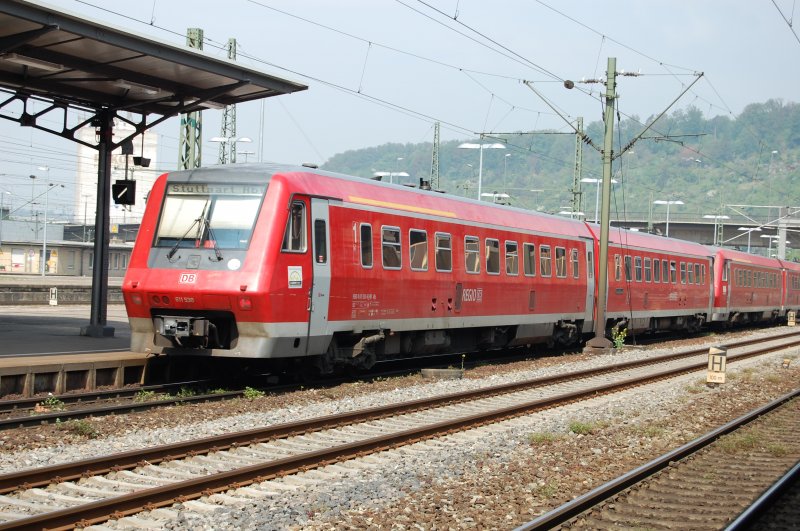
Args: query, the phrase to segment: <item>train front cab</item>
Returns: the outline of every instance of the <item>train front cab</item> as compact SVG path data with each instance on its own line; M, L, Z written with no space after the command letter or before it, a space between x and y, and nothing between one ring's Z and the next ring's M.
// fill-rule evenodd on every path
M330 286L328 216L328 200L295 195L289 182L264 168L208 168L164 175L154 184L123 288L132 331L131 347L134 351L210 357L271 358L298 358L327 349L327 296Z

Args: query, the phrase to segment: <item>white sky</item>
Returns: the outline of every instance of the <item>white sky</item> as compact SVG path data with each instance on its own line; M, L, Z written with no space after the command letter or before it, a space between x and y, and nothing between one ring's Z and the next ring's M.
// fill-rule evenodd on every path
M393 142L412 143L433 140L433 121L442 121L442 139L469 139L481 132L503 132L548 128L566 130L566 124L520 80L531 80L568 117L584 116L586 123L601 120L600 85L578 85L594 92L594 97L562 87L561 80L603 77L609 55L617 58L617 70L640 71L643 76L618 78L619 110L643 118L659 113L677 97L696 71L706 74L677 106L697 105L706 114L738 115L746 105L776 98L796 102L800 60L800 42L782 16L793 20L796 0L670 0L561 1L509 0L502 2L474 0L213 0L145 0L137 2L50 0L51 6L183 46L187 27L204 28L207 54L225 58L223 47L231 36L239 41L238 61L250 67L309 85L308 91L266 100L264 104L263 160L291 163L322 162L339 152ZM52 181L74 184L76 148L72 143L6 122L0 124L0 190L15 206L30 195L30 174L47 164ZM239 151L259 151L259 120L262 104L254 102L238 106L238 135L252 137L253 144L239 144ZM160 136L159 171L176 167L179 129L177 118L158 128ZM218 147L207 140L219 134L220 111L204 112L204 165L216 163ZM66 193L63 207L70 208L71 193ZM257 161L258 154L238 157Z

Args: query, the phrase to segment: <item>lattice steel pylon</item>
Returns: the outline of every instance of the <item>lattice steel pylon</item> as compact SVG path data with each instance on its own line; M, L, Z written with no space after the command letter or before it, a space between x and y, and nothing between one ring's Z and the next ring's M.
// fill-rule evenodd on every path
M236 163L236 104L224 106L221 123L221 138L224 140L220 142L218 160L219 164ZM232 60L236 60L236 39L230 38L227 45L228 55L228 59Z
M434 127L434 136L432 152L432 161L430 179L430 185L433 190L439 190L439 157L440 135L440 122L435 122Z
M195 111L190 113L181 114L178 169L188 169L199 168L201 164L202 120L202 115L200 111ZM199 49L203 49L203 30L200 28L187 28L187 46Z
M575 150L575 163L573 175L572 200L572 212L580 212L583 210L582 199L581 178L582 170L582 157L583 135L583 118L578 116L577 120Z

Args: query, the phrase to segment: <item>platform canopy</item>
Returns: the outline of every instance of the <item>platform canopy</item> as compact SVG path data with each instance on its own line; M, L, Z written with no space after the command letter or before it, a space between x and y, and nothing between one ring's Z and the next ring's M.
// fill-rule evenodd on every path
M22 94L52 98L82 107L124 110L145 114L173 115L183 112L212 108L305 90L307 86L244 67L232 61L214 58L194 49L177 46L112 27L52 8L43 3L19 0L3 0L0 4L0 86Z
M113 335L113 328L107 325L108 266L111 154L113 150L150 128L176 115L305 90L307 86L244 67L230 60L211 57L198 50L174 45L70 14L43 3L26 0L0 0L0 118L45 131L98 150L98 176L90 324L80 330L82 335L100 337ZM128 136L114 141L113 128L117 119L133 125L134 131ZM79 138L78 130L92 126L97 132L94 143Z

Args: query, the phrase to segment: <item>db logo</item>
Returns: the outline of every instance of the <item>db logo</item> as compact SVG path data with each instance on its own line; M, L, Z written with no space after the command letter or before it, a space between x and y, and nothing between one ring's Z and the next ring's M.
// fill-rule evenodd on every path
M179 283L184 284L194 284L196 281L196 274L194 273L182 273L179 279Z

